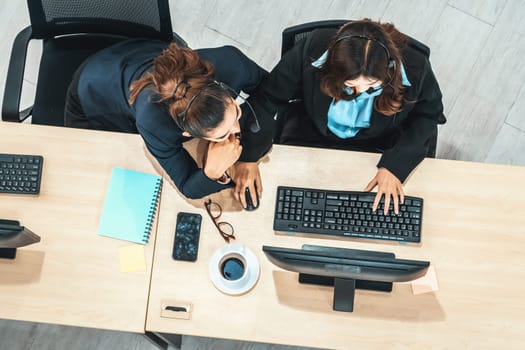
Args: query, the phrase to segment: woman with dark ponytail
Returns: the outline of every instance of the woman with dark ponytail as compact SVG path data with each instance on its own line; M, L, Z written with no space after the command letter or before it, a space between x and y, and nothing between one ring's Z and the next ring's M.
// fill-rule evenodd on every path
M86 60L77 71L68 91L65 112L65 126L115 131L140 133L149 151L158 161L182 193L189 198L199 198L228 187L236 187L236 193L247 188L252 192L252 198L257 198L255 186L260 193L262 185L257 162L270 148L252 143L253 131L265 134L264 123L259 123L250 106L245 103L238 105L236 100L240 91L250 94L259 83L266 72L237 49L231 46L193 50L157 41L137 39L123 42L98 52ZM193 137L209 140L205 163L201 169L183 147L183 143ZM244 195L236 197L246 206ZM233 166L234 170L230 178L230 170Z
M302 100L288 116L278 142L293 145L333 148L382 153L376 175L364 189L368 192L377 186L374 211L384 195L386 214L392 199L394 210L397 214L399 202L404 200L403 183L411 172L425 157L434 155L438 124L443 124L446 120L443 114L442 96L426 55L407 44L407 37L390 24L385 24L366 19L347 23L338 29L317 29L289 50L273 70L263 80L258 90L250 98L259 117L264 119L288 105L288 101L298 98ZM259 143L267 143L272 141L260 139Z

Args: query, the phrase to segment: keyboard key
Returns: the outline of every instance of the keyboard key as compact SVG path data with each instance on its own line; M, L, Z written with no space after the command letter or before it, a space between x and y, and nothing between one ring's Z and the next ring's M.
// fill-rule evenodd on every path
M362 202L374 202L375 198L375 195L371 194L360 194L362 195L358 195L358 200Z

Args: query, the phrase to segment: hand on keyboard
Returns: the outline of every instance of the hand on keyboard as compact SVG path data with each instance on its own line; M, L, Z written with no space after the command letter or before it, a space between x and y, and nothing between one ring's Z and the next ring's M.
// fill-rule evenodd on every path
M392 205L388 215L384 215L384 200L380 200L379 210L372 211L373 204L376 194L371 192L330 190L279 186L277 192L274 225L274 231L309 233L320 235L330 235L366 239L373 239L420 243L421 237L423 199L418 197L405 196L403 204L399 204L399 215L394 215Z
M382 196L384 195L385 199L384 214L388 214L388 210L392 197L393 201L395 214L399 214L399 200L402 204L404 201L404 196L403 185L395 175L385 168L379 168L374 178L372 179L364 190L365 191L369 192L377 186L377 193L373 205L373 211L376 211Z

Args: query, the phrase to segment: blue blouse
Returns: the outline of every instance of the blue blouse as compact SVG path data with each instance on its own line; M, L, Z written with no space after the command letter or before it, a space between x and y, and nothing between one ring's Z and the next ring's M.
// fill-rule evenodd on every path
M378 87L371 93L364 92L351 101L341 100L335 103L333 98L328 111L328 129L340 138L344 139L354 137L361 129L370 127L370 123L373 107L375 97L381 94L383 90L381 87ZM311 64L318 69L326 60L327 56L327 51L325 51L322 56ZM401 65L402 84L405 86L411 86L411 83L409 82L403 65ZM352 90L348 87L344 89L349 95L352 94Z

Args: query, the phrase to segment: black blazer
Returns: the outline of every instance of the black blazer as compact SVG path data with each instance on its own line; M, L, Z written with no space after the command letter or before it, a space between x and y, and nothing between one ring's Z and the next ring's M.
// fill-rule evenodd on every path
M405 100L414 102L404 102L401 111L393 116L386 116L374 110L371 117L370 127L362 130L353 138L341 140L327 128L327 114L332 98L324 94L320 88L320 82L316 68L311 66L312 62L319 58L326 50L329 42L335 34L334 29L322 29L314 32L307 38L299 42L283 56L281 60L261 84L251 100L256 107L257 114L267 130L276 124L272 121L276 111L291 99L299 97L303 100L304 110L302 118L308 118L309 122L303 119L302 123L311 123L324 140L323 144L330 147L355 149L357 150L378 147L384 148L383 154L377 166L386 168L403 182L409 174L421 161L427 153L427 142L436 132L437 124L443 124L446 120L443 114L442 96L427 57L418 51L410 47L403 48L403 65L411 86L405 89ZM268 137L264 140L259 140L259 144L270 141ZM344 143L345 147L337 147Z
M148 149L171 178L179 190L188 198L200 198L211 193L233 186L233 184L224 185L206 177L203 170L198 167L195 161L183 147L183 143L192 138L183 136L182 131L170 116L165 105L157 102L160 98L147 88L140 92L134 104L129 106L129 85L152 67L154 58L160 54L167 46L165 42L138 39L126 41L100 51L89 58L82 70L78 83L78 92L82 109L93 128L114 131L137 132L141 135ZM238 92L242 90L249 93L259 84L266 72L232 45L222 47L196 50L199 56L213 65L215 70L215 79L224 82ZM245 146L250 140L250 125L254 119L248 114L249 109L243 106L243 116L240 121L242 133L243 159L257 161L269 147L264 148Z

